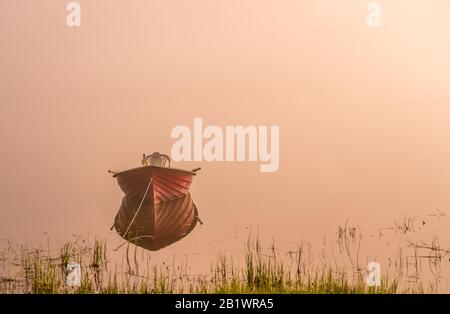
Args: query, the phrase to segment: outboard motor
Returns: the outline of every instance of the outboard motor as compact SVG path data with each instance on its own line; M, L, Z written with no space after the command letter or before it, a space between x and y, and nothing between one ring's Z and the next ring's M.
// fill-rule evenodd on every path
M142 164L145 165L149 165L163 167L169 167L170 169L170 158L168 155L159 153L160 152L155 152L150 155L146 156L147 155L143 154Z

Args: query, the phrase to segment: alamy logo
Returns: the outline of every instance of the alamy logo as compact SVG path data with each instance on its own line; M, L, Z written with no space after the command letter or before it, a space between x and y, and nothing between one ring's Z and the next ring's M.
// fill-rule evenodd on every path
M374 1L375 2L370 2L367 7L367 9L369 13L367 17L367 25L370 27L380 27L381 25L381 6L379 3Z
M171 151L171 158L175 161L248 161L261 161L260 172L273 172L278 170L279 166L279 126L225 126L224 129L215 125L211 125L203 128L203 122L201 118L194 118L194 124L193 135L189 127L183 125L174 127L171 133L171 137L178 140L173 144Z
M70 27L77 27L81 26L81 8L79 3L77 2L69 2L66 7L66 10L70 12L67 16L66 21L67 25Z
M368 276L367 274L366 282L367 286L372 287L377 287L381 286L381 267L379 263L375 262L369 262L367 266Z
M67 264L67 271L68 273L66 279L66 283L68 286L75 287L73 286L79 287L81 284L81 267L79 263L74 262Z

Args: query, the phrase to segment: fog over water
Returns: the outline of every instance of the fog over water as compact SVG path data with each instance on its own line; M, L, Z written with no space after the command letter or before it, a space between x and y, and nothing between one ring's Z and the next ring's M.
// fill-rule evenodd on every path
M280 126L279 170L262 174L259 162L175 162L173 166L185 169L203 167L192 185L192 195L204 224L195 228L184 240L153 254L154 260L190 256L193 268L207 269L219 250L240 253L250 232L269 244L273 240L286 250L303 240L311 242L316 249L336 243L338 227L347 221L363 230L362 258L396 255L398 245L408 239L387 233L378 240L379 228L392 226L406 217L416 217L418 233L407 237L429 241L438 236L442 246L450 246L449 219L432 216L439 208L446 213L450 208L450 37L450 2L442 0L420 1L382 1L382 27L367 27L367 1L208 1L106 1L101 3L81 0L82 25L79 29L66 26L66 1L45 0L31 1L16 0L0 2L0 141L2 145L0 157L0 238L28 244L45 243L48 236L55 247L79 233L90 238L107 238L113 248L122 241L110 228L123 195L118 186L107 170L123 170L139 166L142 154L156 151L169 153L174 142L170 132L176 125L185 125L193 130L194 117L201 117L205 125Z

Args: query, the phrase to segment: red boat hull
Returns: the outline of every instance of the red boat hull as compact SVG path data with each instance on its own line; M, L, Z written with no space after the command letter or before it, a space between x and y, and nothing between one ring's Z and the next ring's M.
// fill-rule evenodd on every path
M116 216L114 226L117 232L125 239L136 245L152 251L158 250L167 246L181 239L191 232L197 223L198 217L197 209L189 192L183 196L177 199L160 203L155 206L148 204L142 206L133 223L131 224L133 218L139 205L140 200L131 198L124 196L120 209ZM124 235L129 225L132 224L125 236Z
M181 239L191 232L197 223L198 217L197 209L188 191L195 173L183 170L153 166L144 166L115 174L120 187L125 194L120 208L115 218L114 226L117 232L125 239L139 246L149 250L158 250L171 244Z
M172 168L168 168L155 166L144 166L117 173L114 175L117 179L119 185L123 192L128 196L139 196L143 197L150 180L152 178L152 184L150 193L153 197L154 204L164 201L168 201L178 198L187 193L192 183L192 180L195 173L189 171Z

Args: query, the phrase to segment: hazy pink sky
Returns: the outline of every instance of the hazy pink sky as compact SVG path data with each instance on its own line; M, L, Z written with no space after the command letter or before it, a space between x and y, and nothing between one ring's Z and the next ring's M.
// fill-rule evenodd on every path
M450 3L446 0L382 1L382 28L369 28L366 23L368 1L358 0L332 1L205 0L149 1L80 1L82 26L70 29L66 24L66 1L45 0L35 1L12 0L0 2L0 198L1 202L0 237L29 242L48 232L51 237L63 240L75 233L115 236L109 229L122 198L120 189L108 173L108 169L125 169L138 166L142 152L169 152L174 141L170 137L171 128L182 123L192 127L193 117L202 117L205 124L226 125L280 125L280 170L275 173L260 173L258 163L177 163L180 168L203 167L202 172L195 178L192 193L204 224L168 250L181 252L208 247L248 226L257 226L264 237L285 241L317 239L348 219L373 229L403 215L427 214L437 208L450 209Z

